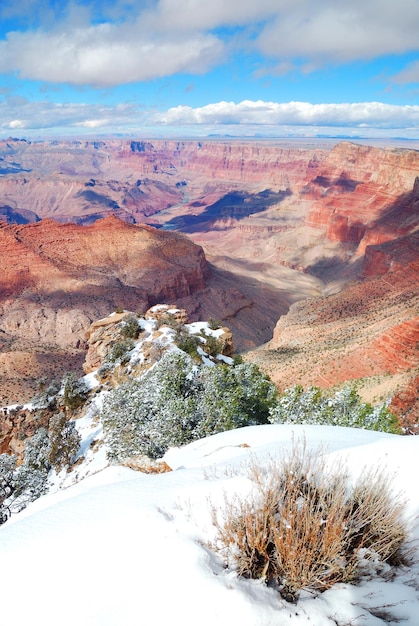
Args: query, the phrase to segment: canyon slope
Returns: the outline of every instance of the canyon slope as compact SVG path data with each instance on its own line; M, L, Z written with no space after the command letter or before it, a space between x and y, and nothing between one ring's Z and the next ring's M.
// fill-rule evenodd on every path
M328 386L350 379L360 379L371 398L394 393L398 411L410 416L419 414L412 401L418 376L417 329L419 194L419 150L396 147L380 148L344 141L335 144L319 140L304 145L297 141L198 141L132 140L30 142L10 139L0 142L0 218L7 222L0 231L5 236L4 251L25 232L24 242L39 256L29 262L38 277L21 269L16 255L11 278L4 281L1 326L4 338L0 361L13 344L16 356L31 333L35 342L46 341L65 349L82 340L82 328L91 320L106 314L118 304L135 310L161 299L166 281L174 288L166 296L186 309L189 315L222 318L233 331L236 347L258 361L282 387L298 383ZM132 282L133 270L123 252L126 234L143 230L146 223L155 237L174 237L174 231L183 231L201 254L190 258L196 268L183 281L171 269L166 277L158 255L171 244L153 247L156 254L143 259L141 280ZM86 247L102 249L103 231L112 231L117 239L105 245L103 256L86 253ZM41 309L57 320L65 309L66 324L40 322ZM37 279L48 274L47 262L53 267L48 288L40 288ZM50 246L37 236L50 228ZM53 300L53 281L62 281ZM47 295L48 304L38 305Z
M189 310L192 321L202 314L212 317L234 318L233 326L237 331L240 327L244 336L253 337L253 347L267 338L266 328L270 328L279 311L285 312L287 307L272 289L267 307L258 293L265 287L243 285L226 274L219 272L208 264L202 248L181 234L159 230L149 226L129 224L111 215L88 226L57 222L49 219L23 225L0 223L0 255L2 259L2 272L0 278L0 404L29 400L36 392L36 381L42 377L60 379L66 370L80 370L85 357L85 336L92 321L105 316L119 308L141 312L158 302L177 302Z

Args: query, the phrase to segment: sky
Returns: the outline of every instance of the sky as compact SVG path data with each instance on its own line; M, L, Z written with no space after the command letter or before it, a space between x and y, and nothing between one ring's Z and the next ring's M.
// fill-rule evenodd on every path
M210 135L298 137L334 136L419 138L419 0L247 0L0 0L0 136L37 137L94 135L151 136L206 136Z

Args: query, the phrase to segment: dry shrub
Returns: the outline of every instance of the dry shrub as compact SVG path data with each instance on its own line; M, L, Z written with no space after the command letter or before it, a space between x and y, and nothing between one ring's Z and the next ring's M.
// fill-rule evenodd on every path
M227 565L233 565L241 576L254 579L264 579L266 583L277 587L283 597L290 602L296 602L301 589L324 591L336 583L353 581L363 574L379 570L379 565L400 563L403 558L402 548L406 535L402 514L404 502L392 492L389 478L380 471L367 472L354 486L350 485L347 472L339 465L331 469L321 451L309 452L304 444L296 443L289 456L270 461L267 465L253 461L249 468L249 476L254 486L251 496L245 499L237 497L227 501L221 516L214 508L213 519L218 532L216 547L225 555Z

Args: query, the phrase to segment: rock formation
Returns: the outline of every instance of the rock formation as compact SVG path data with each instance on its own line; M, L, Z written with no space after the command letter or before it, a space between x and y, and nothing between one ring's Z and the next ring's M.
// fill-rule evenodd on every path
M9 139L0 143L0 206L7 221L33 222L24 226L0 226L0 249L6 264L0 282L0 373L9 372L27 353L33 356L33 346L55 344L54 358L58 358L57 347L64 346L70 362L79 366L84 333L93 320L120 306L137 311L160 301L176 301L192 319L213 317L223 319L233 331L238 350L250 350L270 339L276 322L281 317L270 346L268 369L272 370L273 354L295 358L296 365L273 374L282 385L290 373L289 385L310 361L299 353L302 342L326 355L312 362L312 376L306 371L300 381L327 385L347 377L382 375L382 371L392 371L399 399L407 397L400 377L408 367L415 368L413 298L417 293L419 206L419 151L410 149L384 149L347 142L332 144L320 141L309 146L289 141L152 141L132 140L28 142ZM341 366L342 375L326 376L328 355L331 368ZM173 233L183 230L197 246ZM133 224L145 222L160 227L160 231ZM112 212L127 224L112 218L96 220ZM334 352L340 342L346 351ZM398 347L407 345L406 357ZM87 225L84 230L69 221ZM61 221L61 226L45 218Z
M378 247L385 250L386 263L377 263L374 273L370 255L366 254L366 267L369 278L352 284L336 294L303 301L292 305L288 313L280 319L275 329L273 339L262 349L248 354L246 358L257 362L282 389L297 384L329 387L349 381L358 381L361 392L369 402L395 398L391 408L400 415L406 428L414 431L419 413L418 394L411 391L417 384L419 356L419 295L418 286L419 264L419 237L414 233L402 247L389 242Z
M0 253L2 260L2 274L0 278L0 335L3 361L9 353L13 359L22 346L38 353L50 352L51 362L61 350L72 351L83 349L86 330L93 320L120 306L138 311L145 310L153 303L174 298L186 298L198 290L204 290L210 273L202 249L178 234L161 232L149 227L130 225L113 217L109 217L88 227L57 223L51 220L21 226L0 224ZM2 392L6 395L6 373L3 369ZM19 401L28 400L24 393Z

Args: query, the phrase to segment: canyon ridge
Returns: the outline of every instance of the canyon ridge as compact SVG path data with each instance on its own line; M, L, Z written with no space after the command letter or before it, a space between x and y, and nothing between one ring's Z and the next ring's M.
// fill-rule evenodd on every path
M11 138L0 142L0 246L3 266L0 281L0 404L29 400L41 375L51 378L70 368L80 372L85 355L85 333L93 321L120 307L139 312L160 301L173 302L187 311L190 319L216 317L233 331L235 349L267 371L281 389L297 383L329 387L350 380L358 381L360 390L369 401L392 398L392 407L412 430L419 416L418 398L419 150L396 147L380 148L359 143L315 141L303 145L296 142L207 140L200 141L128 140L30 142Z

